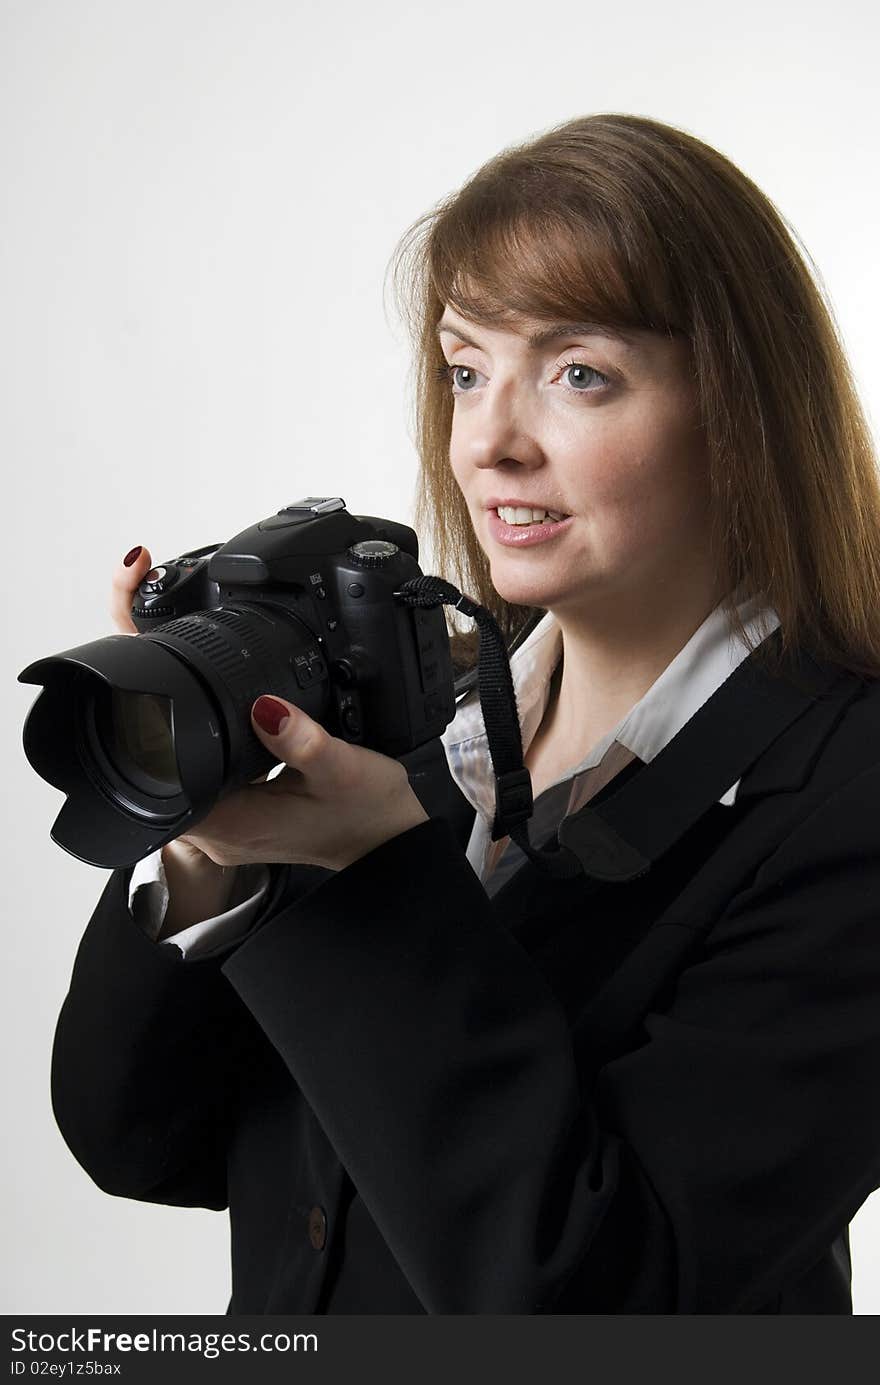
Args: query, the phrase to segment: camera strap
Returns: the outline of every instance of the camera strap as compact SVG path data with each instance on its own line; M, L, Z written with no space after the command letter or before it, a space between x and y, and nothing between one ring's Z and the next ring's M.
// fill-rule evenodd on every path
M491 832L493 842L508 835L526 856L555 878L571 878L580 873L583 867L575 854L562 845L555 849L536 849L529 840L527 824L534 808L530 771L524 766L520 725L508 654L500 627L489 610L461 592L452 584L440 578L422 575L405 583L394 595L409 605L428 608L447 603L476 622L479 637L478 660L478 692L495 780L495 814Z

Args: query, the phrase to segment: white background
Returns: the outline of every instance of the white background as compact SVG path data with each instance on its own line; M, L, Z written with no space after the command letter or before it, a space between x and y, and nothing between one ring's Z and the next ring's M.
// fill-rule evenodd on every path
M47 1088L51 1039L78 940L107 876L56 848L47 835L62 799L25 764L19 736L35 691L14 681L30 661L111 632L106 606L111 570L134 543L148 544L155 560L225 537L304 494L342 494L353 510L410 519L415 474L405 333L382 298L386 264L403 229L500 148L574 116L610 110L648 115L685 128L732 157L780 206L822 271L871 419L878 419L877 8L852 0L707 5L704 0L577 5L498 0L316 5L275 0L3 0L0 39L2 238L0 349L5 615L3 702L5 715L3 1044L7 1126L2 1187L6 1258L2 1311L9 1313L223 1313L230 1288L226 1214L141 1205L101 1194L70 1156L52 1119ZM855 1311L875 1314L880 1306L880 1210L872 1198L853 1223Z

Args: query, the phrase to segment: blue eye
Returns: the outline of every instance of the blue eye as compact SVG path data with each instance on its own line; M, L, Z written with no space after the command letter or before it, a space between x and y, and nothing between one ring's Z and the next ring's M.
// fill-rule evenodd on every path
M475 383L478 373L471 367L444 362L436 368L436 378L441 382L451 386L454 395L471 391Z
M454 387L460 392L467 392L473 387L478 373L471 368L466 366L456 366L454 365L450 367L449 374Z
M569 388L577 392L585 392L590 389L594 381L601 385L608 383L607 377L595 369L580 362L572 361L566 363L563 368L563 374L568 377Z

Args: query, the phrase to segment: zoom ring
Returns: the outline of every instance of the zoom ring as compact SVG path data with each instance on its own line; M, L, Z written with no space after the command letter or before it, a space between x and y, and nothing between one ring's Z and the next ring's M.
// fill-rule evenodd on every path
M238 712L239 734L237 738L238 753L232 776L236 783L249 782L266 771L269 752L253 737L250 719L250 709L254 701L270 687L277 688L282 696L287 695L282 685L290 678L255 623L233 611L224 608L212 610L209 614L180 617L164 626L161 633L162 640L180 648L213 680L219 677Z

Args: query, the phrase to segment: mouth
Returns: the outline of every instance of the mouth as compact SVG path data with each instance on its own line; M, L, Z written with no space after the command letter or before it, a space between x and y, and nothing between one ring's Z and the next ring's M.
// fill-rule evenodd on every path
M543 544L567 532L573 517L562 512L533 507L501 505L487 509L489 538L503 547L521 549Z

